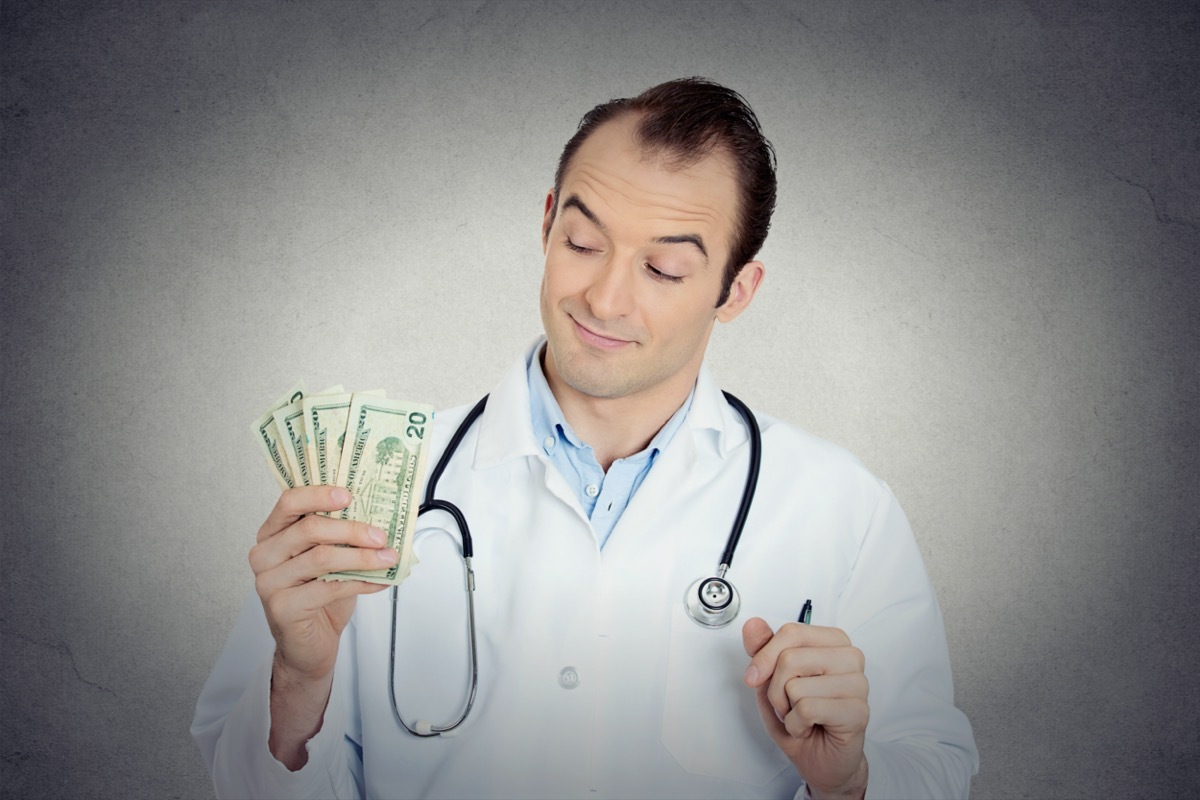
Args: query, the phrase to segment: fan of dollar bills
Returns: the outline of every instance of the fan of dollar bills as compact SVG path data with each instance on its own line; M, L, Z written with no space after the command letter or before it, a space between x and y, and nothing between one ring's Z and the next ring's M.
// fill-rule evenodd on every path
M321 513L343 519L365 522L383 530L399 558L392 568L358 572L339 572L323 576L328 580L358 580L395 585L407 578L413 561L412 540L422 490L433 411L430 405L387 399L383 390L347 393L340 384L315 395L307 395L301 383L273 404L252 426L253 433L282 490L311 484L346 487L353 499L345 510Z

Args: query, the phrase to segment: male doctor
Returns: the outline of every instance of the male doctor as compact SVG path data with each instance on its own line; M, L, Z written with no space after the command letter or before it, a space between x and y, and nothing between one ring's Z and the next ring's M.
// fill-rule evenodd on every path
M545 333L510 370L453 456L437 493L463 507L474 537L479 661L477 698L454 736L418 738L397 724L387 687L394 667L395 709L406 721L452 722L462 711L471 682L459 541L437 511L422 517L416 539L420 563L401 587L393 667L391 606L380 585L315 580L329 571L379 568L395 559L378 529L316 514L348 505L347 490L317 485L285 491L263 524L249 556L256 586L198 703L193 729L221 797L855 798L965 796L978 759L968 721L955 707L942 620L908 524L889 488L843 450L780 422L761 416L762 462L758 488L729 578L742 596L739 620L724 628L701 627L685 612L685 589L717 568L749 469L749 424L727 403L703 363L715 322L729 323L748 307L763 280L764 266L753 259L764 240L775 201L774 155L742 97L709 81L673 81L590 111L563 152L541 223L545 263L540 302ZM463 409L439 413L432 456L436 459L466 413ZM813 625L796 623L805 600L813 600Z

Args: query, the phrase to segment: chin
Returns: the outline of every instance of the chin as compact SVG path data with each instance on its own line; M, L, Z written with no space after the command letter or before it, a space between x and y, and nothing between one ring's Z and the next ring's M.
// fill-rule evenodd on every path
M622 396L628 393L627 387L620 381L614 380L614 376L603 374L603 370L585 371L575 369L573 364L568 363L566 367L559 365L559 375L563 382L579 393L591 397L603 399L608 399Z
M610 367L600 363L582 364L578 353L567 353L561 361L556 357L555 363L559 377L569 387L580 394L595 398L609 399L623 396L630 393L630 381L625 377L618 374Z
M620 357L609 358L593 353L582 343L575 339L573 330L559 332L558 336L547 334L548 355L553 359L558 376L567 386L585 396L602 399L609 399L627 396L643 388L644 382L639 380L637 375L618 368L617 364L626 360ZM625 352L624 357L633 355Z

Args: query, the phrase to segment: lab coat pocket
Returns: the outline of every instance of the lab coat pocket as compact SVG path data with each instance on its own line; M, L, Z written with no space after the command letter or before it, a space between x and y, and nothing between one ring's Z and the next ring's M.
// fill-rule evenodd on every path
M755 692L742 684L742 676L749 662L742 645L740 618L724 628L710 629L700 626L689 617L682 602L675 604L672 619L662 731L663 743L678 763L689 772L759 786L767 784L791 764L765 731L757 708Z

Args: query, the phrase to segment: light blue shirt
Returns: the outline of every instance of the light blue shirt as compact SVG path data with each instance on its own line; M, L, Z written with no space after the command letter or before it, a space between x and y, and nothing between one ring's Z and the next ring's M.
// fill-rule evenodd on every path
M584 512L588 515L601 547L605 544L615 525L653 465L658 455L669 443L681 425L691 405L694 388L683 404L641 452L614 461L606 474L597 461L593 448L579 439L565 419L558 403L551 391L540 364L541 347L535 347L528 366L528 379L533 429L543 451L576 493Z

